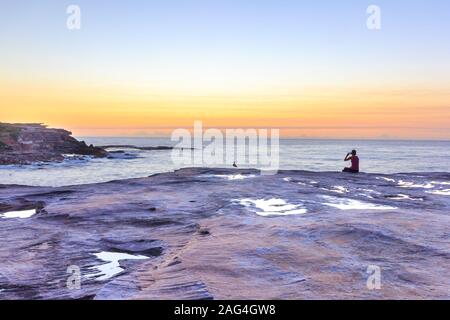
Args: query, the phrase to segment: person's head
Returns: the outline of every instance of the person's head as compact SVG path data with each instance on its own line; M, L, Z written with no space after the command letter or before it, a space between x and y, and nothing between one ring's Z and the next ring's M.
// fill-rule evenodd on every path
M357 153L356 150L352 150L352 152L351 152L354 157Z

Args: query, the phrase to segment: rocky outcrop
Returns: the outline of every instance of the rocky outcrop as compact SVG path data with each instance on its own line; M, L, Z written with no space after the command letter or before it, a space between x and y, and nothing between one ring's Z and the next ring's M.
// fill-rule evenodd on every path
M11 164L29 164L34 162L59 161L63 160L65 154L87 155L97 157L104 157L108 154L104 149L90 145L89 146L83 141L79 141L71 136L71 132L61 129L52 129L40 124L14 124L0 123L0 165Z
M105 183L53 188L0 185L0 299L438 299L449 299L450 248L448 234L450 222L449 173L431 173L391 175L326 173L298 171L280 171L277 175L265 176L254 170L243 170L187 168L171 173ZM369 280L379 270L379 283Z

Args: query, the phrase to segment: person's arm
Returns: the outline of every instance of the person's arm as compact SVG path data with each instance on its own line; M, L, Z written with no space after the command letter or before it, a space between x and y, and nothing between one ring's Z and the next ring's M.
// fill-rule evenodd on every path
M351 156L350 157L351 153L348 153L345 158L344 161L348 161L351 160L352 157Z

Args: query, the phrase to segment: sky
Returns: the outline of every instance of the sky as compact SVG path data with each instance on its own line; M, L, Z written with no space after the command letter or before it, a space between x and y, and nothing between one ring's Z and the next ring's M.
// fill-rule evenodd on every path
M179 127L192 127L195 120L203 121L205 127L230 128L280 128L283 137L334 138L450 139L450 2L446 0L374 0L312 1L290 0L132 0L128 1L82 0L63 1L59 0L0 0L0 122L38 122L69 129L77 136L131 136L164 135ZM81 8L81 30L69 30L66 25L68 17L66 10L71 3ZM369 5L377 5L381 10L381 30L368 30L366 23L369 16L366 11Z

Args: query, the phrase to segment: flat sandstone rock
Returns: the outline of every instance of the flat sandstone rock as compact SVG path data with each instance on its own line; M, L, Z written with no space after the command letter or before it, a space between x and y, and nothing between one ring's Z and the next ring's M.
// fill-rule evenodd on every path
M348 175L340 173L319 173L300 171L281 171L275 176L264 176L253 170L240 170L188 168L171 173L158 174L150 177L96 184L54 188L0 185L0 299L302 299L421 299L450 298L449 198L446 194L450 177L446 173L382 175L370 174ZM380 273L380 289L374 288L368 279L378 267ZM78 289L73 277L78 275L80 280Z

